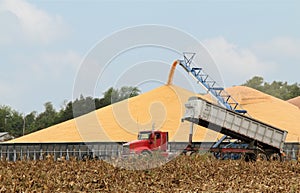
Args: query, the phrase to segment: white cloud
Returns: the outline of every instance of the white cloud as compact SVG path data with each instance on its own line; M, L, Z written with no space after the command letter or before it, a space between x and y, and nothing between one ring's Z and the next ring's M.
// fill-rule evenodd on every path
M49 43L63 36L67 32L67 28L61 17L58 15L52 15L23 0L5 0L0 3L0 21L1 29L4 29L4 31L0 33L0 43L8 43L15 38L18 39L20 35L23 36L23 40L30 40L27 42L42 43ZM17 33L19 36L16 36Z
M230 43L222 37L218 37L216 38L208 39L201 41L208 49L215 61L217 65L220 69L220 72L224 78L224 82L226 86L230 86L233 84L240 84L246 80L256 75L260 75L262 76L267 72L272 70L272 66L276 65L275 63L265 62L260 60L250 49L246 48L242 48L232 43Z
M1 63L2 67L0 81L0 98L1 103L12 105L13 108L24 109L28 112L32 110L41 110L43 103L47 101L60 102L64 99L70 99L72 91L72 86L77 68L81 61L81 55L71 49L62 41L68 31L68 27L60 16L47 12L24 0L0 0L0 48L3 55Z
M274 57L278 58L279 57L287 57L291 59L295 59L300 60L300 39L293 38L287 37L277 37L268 41L254 44L252 47L255 52L262 55L274 58Z

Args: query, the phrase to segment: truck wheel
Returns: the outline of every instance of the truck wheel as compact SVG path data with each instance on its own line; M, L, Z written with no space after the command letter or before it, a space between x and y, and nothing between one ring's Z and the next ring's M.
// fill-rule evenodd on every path
M189 151L185 154L188 156L191 156L195 154L195 152L193 151Z
M256 161L266 161L267 159L267 158L266 154L262 153L258 153L256 159Z
M255 154L250 153L246 153L244 156L244 160L247 162L252 161L252 162L256 160Z
M213 152L213 156L217 159L221 159L221 156L219 152Z
M281 159L279 154L277 153L273 153L270 157L270 161L280 161Z

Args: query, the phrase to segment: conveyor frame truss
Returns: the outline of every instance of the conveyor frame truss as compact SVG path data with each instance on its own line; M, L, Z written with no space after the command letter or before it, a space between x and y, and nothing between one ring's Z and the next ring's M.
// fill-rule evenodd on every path
M212 78L200 67L193 66L193 60L195 56L195 53L185 52L183 54L184 59L183 60L179 60L179 63L188 73L190 75L197 81L197 83L201 85L211 96L217 100L218 104L227 109L232 110L238 113L245 114L248 112L240 107L239 103L231 96L231 95L227 93L223 87L218 85L216 81Z

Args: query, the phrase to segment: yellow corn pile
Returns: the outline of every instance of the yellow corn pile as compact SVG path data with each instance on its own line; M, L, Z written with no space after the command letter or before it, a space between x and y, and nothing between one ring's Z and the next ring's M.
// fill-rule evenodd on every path
M300 108L300 96L299 96L297 97L296 97L292 99L291 99L287 101L294 105Z
M300 136L300 110L295 106L287 102L271 96L251 88L242 86L232 87L227 89L227 92L231 94L248 112L252 117L281 129L288 131L287 142L299 142Z
M151 91L129 99L106 107L95 111L75 119L67 121L19 138L15 139L9 142L65 142L100 141L130 141L136 139L138 131L143 130L151 130L153 122L156 129L168 131L170 136L170 141L180 141L187 142L190 124L187 122L182 123L181 118L184 114L184 104L190 96L194 96L196 94L174 85L165 85ZM287 141L292 142L298 142L300 137L300 111L296 106L253 89L242 86L227 88L227 92L231 94L249 113L252 117L277 127L288 131ZM219 134L196 125L194 127L194 141L214 141L222 136ZM201 96L203 97L209 100L209 96Z

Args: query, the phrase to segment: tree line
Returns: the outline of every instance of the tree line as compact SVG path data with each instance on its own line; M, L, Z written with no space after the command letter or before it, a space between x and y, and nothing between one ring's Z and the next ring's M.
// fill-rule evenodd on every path
M51 102L46 102L44 105L44 111L40 113L33 111L30 113L25 115L15 110L8 106L4 105L0 106L0 132L8 132L11 136L17 137L51 126L71 119L85 114L97 109L101 108L122 100L139 95L141 91L136 87L125 86L119 89L116 89L112 87L105 91L102 98L94 98L90 96L85 97L82 95L74 101L65 102L65 103L58 112L56 110Z
M0 132L8 132L15 137L17 137L57 124L82 115L122 100L139 95L141 91L136 87L125 86L119 89L116 89L112 87L105 91L102 98L84 97L82 94L80 97L73 101L66 102L60 110L56 111L51 102L46 102L44 105L44 111L40 113L34 111L25 115L5 105L0 106ZM250 87L276 97L285 100L300 96L300 85L296 83L292 84L286 83L288 82L274 81L270 83L264 81L263 77L255 76L242 85Z
M281 99L284 100L288 100L295 97L300 96L300 84L296 83L292 84L288 84L287 82L278 81L274 81L270 83L264 81L264 78L259 76L254 76L254 77L246 81L247 82L243 84L243 86L247 86L255 89L265 93Z

